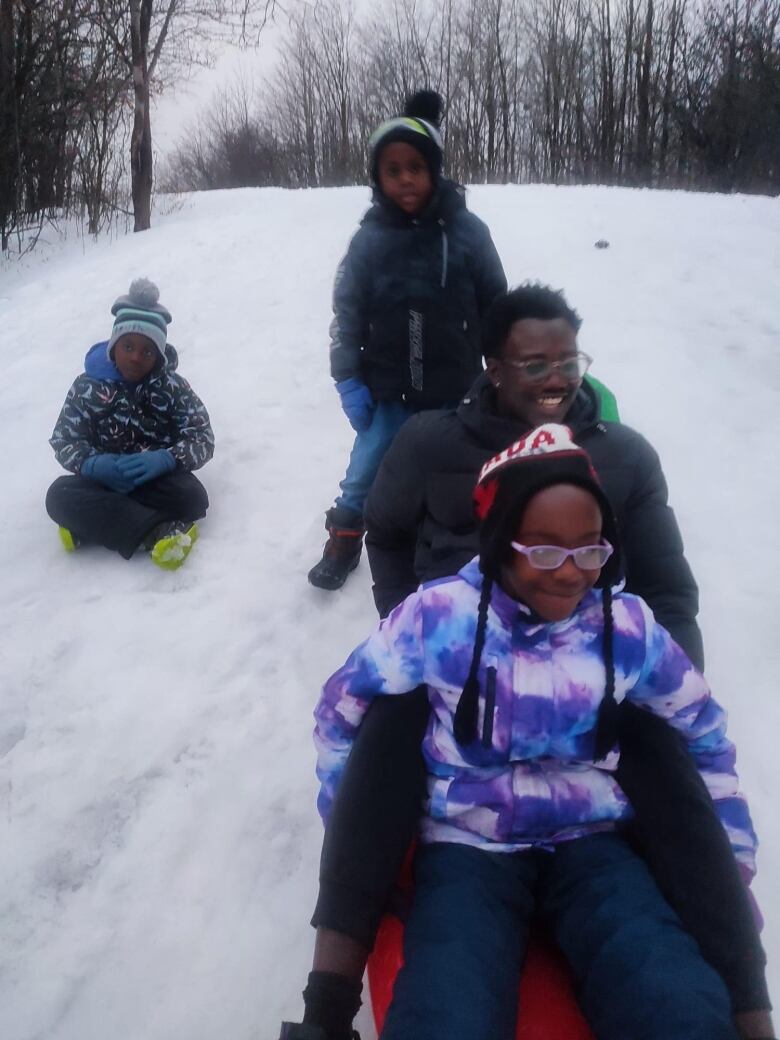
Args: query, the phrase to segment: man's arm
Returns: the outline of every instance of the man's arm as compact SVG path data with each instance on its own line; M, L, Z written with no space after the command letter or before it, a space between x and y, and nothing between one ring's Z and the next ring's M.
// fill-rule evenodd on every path
M425 429L420 417L412 417L403 426L385 455L368 497L364 511L366 530L366 543L372 577L375 603L380 616L384 617L419 585L414 567L418 528L424 509L425 477L420 458Z
M680 647L650 613L647 604L637 604L644 616L646 657L636 683L626 694L629 700L663 718L681 734L707 787L737 860L745 869L746 877L754 874L757 842L746 800L740 792L735 767L736 752L733 745L726 736L726 714L712 696L704 677L693 667Z
M634 469L632 489L627 499L621 530L627 590L641 597L649 604L657 621L665 627L700 671L704 668L703 642L696 618L698 611L698 588L684 553L682 538L673 512L668 503L668 490L658 455L647 441L637 434L637 461Z

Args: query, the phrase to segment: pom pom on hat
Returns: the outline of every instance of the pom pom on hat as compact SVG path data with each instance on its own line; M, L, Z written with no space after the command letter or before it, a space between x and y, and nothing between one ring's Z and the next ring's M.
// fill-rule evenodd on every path
M111 312L115 317L112 333L107 346L107 357L113 361L111 354L114 345L121 336L130 333L135 333L145 336L154 343L161 358L165 357L165 348L167 341L167 326L173 321L170 311L159 302L159 290L156 284L147 278L142 277L132 280L128 293L117 298L111 308Z
M440 94L431 90L420 90L406 98L403 115L424 120L431 124L438 129L440 125L443 107L443 102Z
M159 302L159 290L157 286L147 278L141 277L133 281L130 286L128 296L133 303L146 308L150 308Z

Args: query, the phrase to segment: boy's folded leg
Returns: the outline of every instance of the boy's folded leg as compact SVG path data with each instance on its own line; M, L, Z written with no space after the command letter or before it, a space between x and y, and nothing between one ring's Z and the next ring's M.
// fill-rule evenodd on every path
M191 472L178 469L138 486L128 496L135 501L163 514L166 520L199 520L205 516L209 506L209 499L205 488L198 478Z
M133 496L117 493L92 480L79 476L63 476L54 481L48 490L46 498L46 509L52 520L81 542L96 544L118 552L126 559L130 558L142 542L145 534L153 527L166 519L165 515L135 500Z

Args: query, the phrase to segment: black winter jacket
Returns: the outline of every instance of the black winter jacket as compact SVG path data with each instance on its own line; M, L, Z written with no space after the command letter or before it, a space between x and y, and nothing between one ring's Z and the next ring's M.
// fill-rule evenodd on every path
M431 203L419 217L409 217L375 190L373 207L366 213L337 271L334 288L330 357L333 380L359 378L367 384L376 400L405 400L414 407L442 407L455 402L466 392L481 369L480 320L491 301L507 287L506 277L487 226L466 208L462 193L454 183L443 178Z
M479 470L486 460L528 432L528 426L496 415L493 390L485 374L481 376L455 411L428 412L411 417L402 428L384 458L365 507L366 537L377 608L383 617L422 582L453 574L478 553L478 541L471 496ZM703 647L697 623L698 589L684 554L679 528L667 500L667 487L656 451L639 433L621 424L600 421L598 397L585 381L566 419L578 443L588 451L616 515L620 530L627 590L646 599L658 621L664 625L698 668L703 669Z
M132 453L152 449L169 449L181 470L190 471L200 468L213 456L214 438L206 408L185 379L177 373L178 357L172 344L166 344L165 359L144 380L136 384L124 382L114 364L106 358L106 342L91 347L85 359L85 372L76 379L67 395L50 440L57 459L65 469L77 474L87 457L96 453Z

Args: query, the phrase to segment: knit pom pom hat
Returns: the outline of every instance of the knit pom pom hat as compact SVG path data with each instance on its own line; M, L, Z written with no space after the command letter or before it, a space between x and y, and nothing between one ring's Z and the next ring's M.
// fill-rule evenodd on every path
M606 674L605 695L599 708L593 759L603 758L615 744L617 736L617 707L614 697L613 628L611 587L621 576L618 531L612 508L603 490L587 453L572 440L571 430L565 425L545 424L535 429L491 459L482 467L474 492L474 505L479 526L480 567L484 575L478 610L478 621L471 667L456 710L454 728L456 740L462 745L469 745L476 737L480 688L477 678L487 630L487 617L493 583L499 581L502 567L511 552L511 543L528 502L539 491L556 484L573 484L591 492L602 512L602 534L615 550L603 567L596 586L601 587L604 618L603 654Z
M172 321L172 316L168 309L159 303L159 291L156 285L147 278L138 278L131 283L128 293L117 298L111 308L111 312L115 317L112 333L107 346L107 357L113 361L111 353L114 345L121 336L131 332L145 336L154 343L161 358L164 358L167 339L167 327Z
M440 130L440 122L442 111L442 97L432 90L421 90L406 98L403 114L385 121L378 126L369 139L371 181L378 186L378 161L382 149L392 142L403 142L409 144L422 154L427 164L434 184L438 182L442 165L443 145Z

